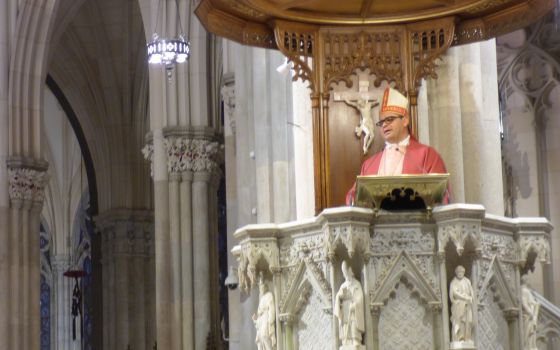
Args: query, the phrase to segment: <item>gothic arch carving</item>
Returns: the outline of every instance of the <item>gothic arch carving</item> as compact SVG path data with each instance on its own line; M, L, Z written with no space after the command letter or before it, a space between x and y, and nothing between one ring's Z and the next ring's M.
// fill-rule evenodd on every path
M237 255L239 263L238 268L238 275L241 289L248 292L256 286L259 272L262 272L268 274L276 270L279 266L279 254L276 239L268 239L264 240L248 241L242 243L240 250L234 252L234 255Z
M324 246L327 257L331 258L335 256L335 251L340 248L346 249L350 258L351 258L357 253L366 259L371 255L371 251L369 242L370 238L370 229L368 224L362 225L352 225L330 224L324 226Z
M547 191L547 180L545 174L548 167L548 160L544 156L547 142L545 129L551 114L550 110L554 96L554 91L560 87L558 77L560 73L560 64L557 54L560 44L553 15L549 14L540 21L522 30L497 40L500 101L504 137L502 145L505 176L509 188L505 200L509 207L508 213L513 216L516 212L516 202L520 199L529 197L535 188L534 192L543 193ZM517 107L523 112L519 116L526 116L532 120L520 121L524 123L532 123L536 126L534 136L538 144L520 148L523 138L518 136L514 127L508 122L510 110L512 103L507 101L517 101ZM532 158L536 160L537 173L535 182L530 181L530 166Z
M501 262L494 256L491 261L490 266L481 288L481 292L479 296L479 300L484 300L486 295L493 292L494 300L505 314L513 310L517 310L518 305L518 301L514 291L510 288L510 284L507 279Z
M396 289L399 283L404 280L406 285L411 289L412 293L417 295L424 305L432 310L437 310L441 308L441 301L437 293L432 287L427 277L422 274L418 267L418 264L403 250L395 259L381 283L377 289L369 290L370 298L370 305L372 312L377 313L387 302Z
M451 242L455 245L457 253L460 257L463 253L466 245L469 241L477 252L482 249L481 244L481 234L480 221L469 223L466 222L456 223L453 222L442 225L438 228L438 244L440 253L443 253L448 243Z
M281 315L297 316L301 310L307 303L312 290L316 291L320 298L324 307L323 309L330 313L332 309L332 291L325 285L323 276L318 276L319 271L311 266L312 262L301 260L297 268L296 272L288 283L288 287L280 302L279 308Z

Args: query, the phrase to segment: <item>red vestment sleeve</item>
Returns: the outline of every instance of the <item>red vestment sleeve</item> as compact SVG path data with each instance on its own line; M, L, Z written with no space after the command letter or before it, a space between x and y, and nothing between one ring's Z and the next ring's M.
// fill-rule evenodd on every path
M408 174L447 173L445 165L439 154L431 147L422 144L411 137L408 145L403 163L403 167L402 174ZM377 175L383 152L379 152L364 162L361 168L360 175ZM346 205L352 205L355 199L356 183L352 187L348 192L346 196ZM449 199L450 187L448 186L447 192L443 201L444 204L449 204Z

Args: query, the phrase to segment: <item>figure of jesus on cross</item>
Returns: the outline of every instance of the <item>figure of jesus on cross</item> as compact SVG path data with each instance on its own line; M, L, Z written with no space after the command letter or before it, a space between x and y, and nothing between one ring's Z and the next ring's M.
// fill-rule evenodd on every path
M357 92L334 93L334 101L343 101L347 104L357 109L360 113L360 124L355 129L355 133L359 138L363 132L364 135L363 146L363 153L366 154L374 139L374 131L373 108L379 104L377 99L374 98L373 93L369 92L369 80L359 80L359 91Z

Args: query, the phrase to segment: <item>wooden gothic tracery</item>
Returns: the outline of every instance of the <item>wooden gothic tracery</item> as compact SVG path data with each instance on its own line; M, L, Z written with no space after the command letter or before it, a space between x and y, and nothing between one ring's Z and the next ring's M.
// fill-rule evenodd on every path
M368 70L370 76L374 77L374 86L378 87L385 81L410 97L413 132L417 132L416 113L418 89L423 78L435 76L436 61L452 44L454 36L454 19L450 17L436 20L405 25L358 27L323 27L288 22L279 20L275 22L275 37L278 48L293 64L294 80L301 79L308 82L311 92L313 127L315 183L315 208L318 213L324 208L343 204L345 192L349 189L363 160L361 152L331 152L331 150L343 150L347 148L340 144L349 142L347 137L336 137L335 133L339 135L351 135L353 126L346 118L338 118L329 114L329 108L332 103L332 85L343 81L348 89L353 87L352 77L358 71ZM334 173L342 169L342 173ZM359 138L354 143L359 144Z
M412 4L388 0L344 2L329 0L299 2L280 0L200 0L195 12L208 31L246 45L280 50L293 64L293 80L301 79L309 83L313 123L315 208L316 214L325 208L344 204L345 194L354 181L364 156L357 138L351 139L355 123L347 116L351 110L338 107L333 98L333 87L343 84L346 90L355 90L356 76L365 73L368 79L367 83L377 88L390 85L409 97L412 133L417 133L417 116L418 90L423 78L436 78L435 69L439 58L451 46L486 40L507 33L536 21L556 6L556 0L466 0L449 2L433 1Z

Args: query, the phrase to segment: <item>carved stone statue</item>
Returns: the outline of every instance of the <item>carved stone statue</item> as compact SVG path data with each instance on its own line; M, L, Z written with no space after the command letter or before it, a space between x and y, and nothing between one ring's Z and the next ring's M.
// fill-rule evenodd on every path
M527 280L527 276L526 275L521 278L522 300L523 321L524 331L524 350L538 350L537 343L537 328L540 305L534 297Z
M374 126L373 113L372 108L378 104L377 99L371 100L370 100L361 96L354 102L347 98L344 98L344 102L349 105L354 107L359 110L361 116L360 119L360 123L355 129L355 133L359 138L363 132L364 135L363 146L363 153L366 154L370 146L374 139Z
M364 349L362 342L362 338L365 331L364 300L363 290L359 281L355 278L352 270L344 260L342 266L342 270L345 280L336 294L334 310L334 316L338 319L339 327L339 338L342 344L340 348L342 350Z
M258 350L272 350L276 349L276 333L275 324L276 320L275 313L275 303L273 294L268 289L261 276L259 279L259 303L257 313L253 314L252 318L256 328L256 337L255 341L257 345Z
M462 349L471 348L473 345L472 331L473 325L473 312L474 292L470 280L465 275L465 268L459 264L455 270L455 276L450 284L449 291L449 297L452 303L451 308L452 338L452 349Z

